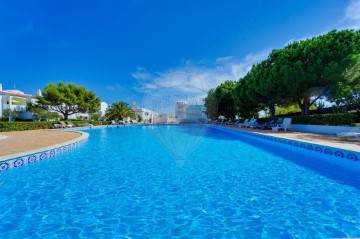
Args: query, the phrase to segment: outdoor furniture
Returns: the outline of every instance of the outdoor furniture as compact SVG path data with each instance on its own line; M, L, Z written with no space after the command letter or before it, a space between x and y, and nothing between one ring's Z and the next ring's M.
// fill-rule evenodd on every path
M247 125L249 121L249 119L245 119L244 122L237 124L238 127L241 127Z
M58 123L60 124L60 128L67 128L67 124L65 122L61 121Z
M249 128L256 128L258 125L257 121L255 118L252 123L251 121L246 127Z
M221 123L220 122L220 120L216 120L212 123L217 124Z
M276 122L271 124L270 123L270 128L272 126L276 126L282 124L284 119L281 117L279 118L278 118Z
M230 120L227 122L224 123L227 125L233 125L238 122L240 121L233 119L235 120Z
M262 129L271 129L271 125L274 125L275 121L276 120L272 120L265 123L261 124L259 124L255 127L257 128Z
M249 128L252 124L253 126L256 122L256 119L254 118L252 118L249 122L245 123L245 121L242 125L241 123L241 126L238 127L242 127Z
M230 118L228 121L224 122L225 125L229 125L230 124L232 120Z
M276 132L280 129L282 129L286 132L288 128L292 127L291 126L291 123L292 119L290 118L284 118L283 123L276 126L270 127L273 129L271 130Z
M230 125L237 125L239 122L239 120L233 120L233 121L228 124Z
M54 124L53 126L55 129L62 128L60 124Z
M356 138L359 142L360 140L360 127L355 127L354 129L348 132L339 133L335 134L337 135L339 139Z

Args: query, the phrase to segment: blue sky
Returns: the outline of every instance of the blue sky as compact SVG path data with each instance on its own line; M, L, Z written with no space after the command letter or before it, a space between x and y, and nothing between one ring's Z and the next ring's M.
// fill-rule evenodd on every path
M101 99L110 103L121 100L129 103L136 102L139 106L145 95L158 87L168 87L167 82L172 81L174 94L195 94L190 88L202 87L203 93L228 79L237 80L249 70L252 64L266 58L271 49L284 47L288 42L321 34L333 29L360 28L360 0L349 1L345 0L255 0L241 1L237 0L219 1L186 0L180 1L137 0L109 1L23 1L1 0L0 5L0 81L5 89L12 89L15 83L17 89L33 94L50 82L74 82L96 92ZM189 82L188 87L176 87L185 81Z

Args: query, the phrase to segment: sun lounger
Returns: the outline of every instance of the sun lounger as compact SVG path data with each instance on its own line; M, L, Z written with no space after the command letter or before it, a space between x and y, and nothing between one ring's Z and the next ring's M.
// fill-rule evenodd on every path
M250 128L256 128L258 124L256 119L255 118L252 122L248 122L250 123L245 127Z
M59 123L62 129L63 128L67 128L68 127L66 123L62 121L59 122Z
M233 120L233 121L228 124L231 125L237 125L239 122L239 120L234 121L236 120Z
M219 120L217 124L218 124L222 125L224 121L225 120Z
M238 127L244 127L249 123L249 119L245 119L244 122L237 124Z
M291 123L292 119L290 118L284 118L282 124L280 124L276 126L271 127L273 131L279 131L277 130L282 129L286 132L288 128L292 127L291 126Z
M238 123L240 121L238 120L237 120L233 119L235 120L230 120L224 123L227 125L234 125Z
M245 120L244 123L239 126L239 127L243 127L247 128L250 127L250 126L255 124L256 123L256 119L254 118L251 119L251 120L246 123L245 124Z
M267 122L266 123L260 124L257 125L256 128L261 129L271 129L271 126L274 125L275 121L276 120L272 120Z
M355 127L352 131L340 133L335 134L337 135L339 139L356 138L359 142L360 140L360 129L359 127Z
M55 129L62 128L60 124L55 124L53 125Z
M227 125L230 124L232 120L231 119L222 123L225 124L223 125Z

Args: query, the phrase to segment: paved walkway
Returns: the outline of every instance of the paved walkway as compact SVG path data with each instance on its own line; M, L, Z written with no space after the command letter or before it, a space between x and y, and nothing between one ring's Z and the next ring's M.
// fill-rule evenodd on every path
M255 132L269 135L273 135L279 137L298 140L313 143L344 149L360 152L360 142L355 139L340 140L337 136L311 133L298 132L290 131L286 132L282 131L276 132L270 130L266 130L246 128L241 128L234 126L227 126L221 125L224 127L234 128L238 130L243 130Z
M33 150L58 144L78 138L80 134L76 132L65 131L45 130L31 130L29 131L3 132L0 132L0 135L8 136L0 140L0 156L2 156L19 153L27 151Z

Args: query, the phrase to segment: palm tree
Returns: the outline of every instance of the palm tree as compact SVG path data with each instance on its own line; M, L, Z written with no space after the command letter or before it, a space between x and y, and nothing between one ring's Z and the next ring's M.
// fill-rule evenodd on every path
M120 101L120 102L113 103L107 111L105 117L109 120L115 120L119 119L121 120L127 117L134 118L135 118L135 113L130 107L127 103L123 102Z

